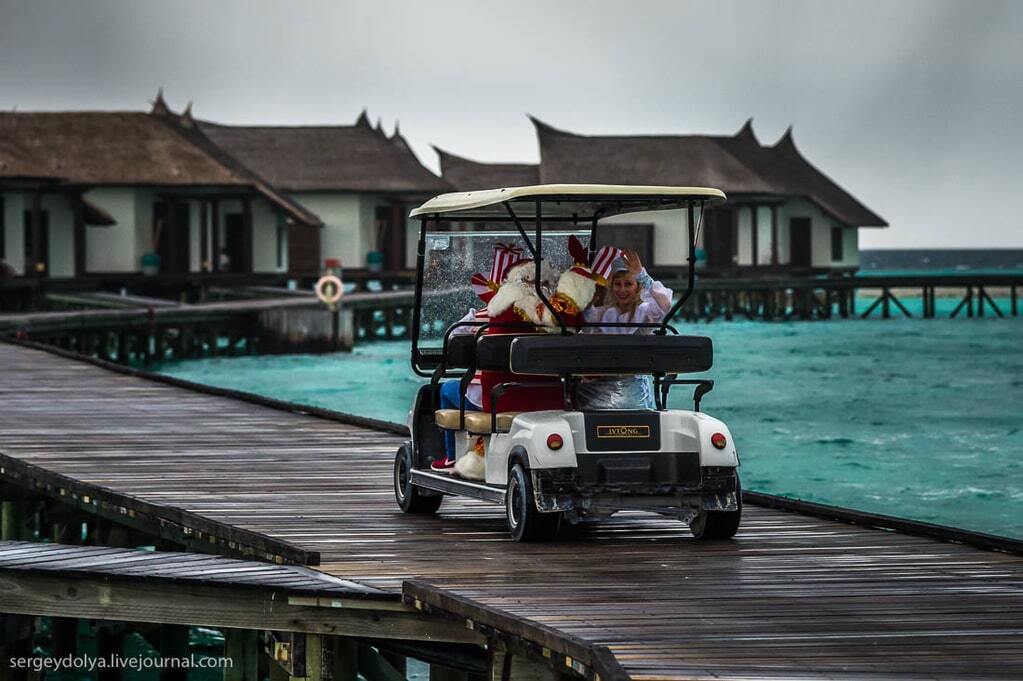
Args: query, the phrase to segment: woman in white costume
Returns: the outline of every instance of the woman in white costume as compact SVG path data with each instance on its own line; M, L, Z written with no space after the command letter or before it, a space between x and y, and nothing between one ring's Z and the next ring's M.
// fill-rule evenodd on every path
M621 252L621 261L625 264L614 269L610 276L602 305L595 305L585 310L584 317L587 323L601 325L628 322L653 324L661 322L672 305L672 291L647 273L637 252L632 249ZM651 376L624 376L584 380L579 383L576 392L577 406L582 409L651 409L655 407ZM584 332L614 334L653 334L654 328L634 328L614 326L586 327Z

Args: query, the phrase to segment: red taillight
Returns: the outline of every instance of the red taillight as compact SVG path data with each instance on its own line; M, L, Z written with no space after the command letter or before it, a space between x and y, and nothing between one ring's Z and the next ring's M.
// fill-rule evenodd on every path
M714 447L718 449L724 449L727 444L727 440L724 434L720 433L714 433L711 437L711 442Z
M547 445L549 449L554 450L558 450L562 448L563 444L563 439L560 435L556 434L551 434L547 439Z

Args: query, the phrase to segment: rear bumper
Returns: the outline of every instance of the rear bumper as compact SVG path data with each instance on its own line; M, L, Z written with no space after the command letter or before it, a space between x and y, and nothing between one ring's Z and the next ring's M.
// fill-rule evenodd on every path
M566 511L571 516L605 515L624 509L647 510L687 520L700 510L732 511L738 508L736 489L736 469L728 467L707 467L693 466L681 460L689 457L660 453L634 462L635 457L622 457L623 461L613 461L584 466L580 457L580 468L532 469L534 492L540 512ZM655 463L644 459L661 459Z

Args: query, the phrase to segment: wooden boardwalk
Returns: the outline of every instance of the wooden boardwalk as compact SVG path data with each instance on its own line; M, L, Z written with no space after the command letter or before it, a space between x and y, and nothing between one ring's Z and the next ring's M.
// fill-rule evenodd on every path
M607 646L631 678L861 678L868 675L916 678L1019 678L1023 660L1023 557L748 505L735 541L697 545L679 523L641 514L621 515L547 545L517 545L506 539L501 509L465 500L446 499L438 517L404 517L393 502L389 471L400 436L193 391L108 370L41 351L0 343L0 480L55 495L66 484L78 504L142 519L164 516L175 529L199 522L205 545L225 551L276 554L291 544L297 555L318 553L322 572L388 591L404 590L407 599L585 660L589 646Z

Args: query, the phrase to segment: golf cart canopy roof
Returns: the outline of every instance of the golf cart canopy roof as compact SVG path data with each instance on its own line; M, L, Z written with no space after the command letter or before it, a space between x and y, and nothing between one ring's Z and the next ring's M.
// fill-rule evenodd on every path
M442 215L445 220L503 220L509 217L508 208L503 204L508 203L517 217L523 220L536 219L536 201L541 202L541 217L545 220L588 220L632 212L679 209L693 202L704 202L710 205L723 203L726 198L723 192L714 188L622 185L551 184L443 194L428 201L411 212L410 217L423 219L435 215Z

